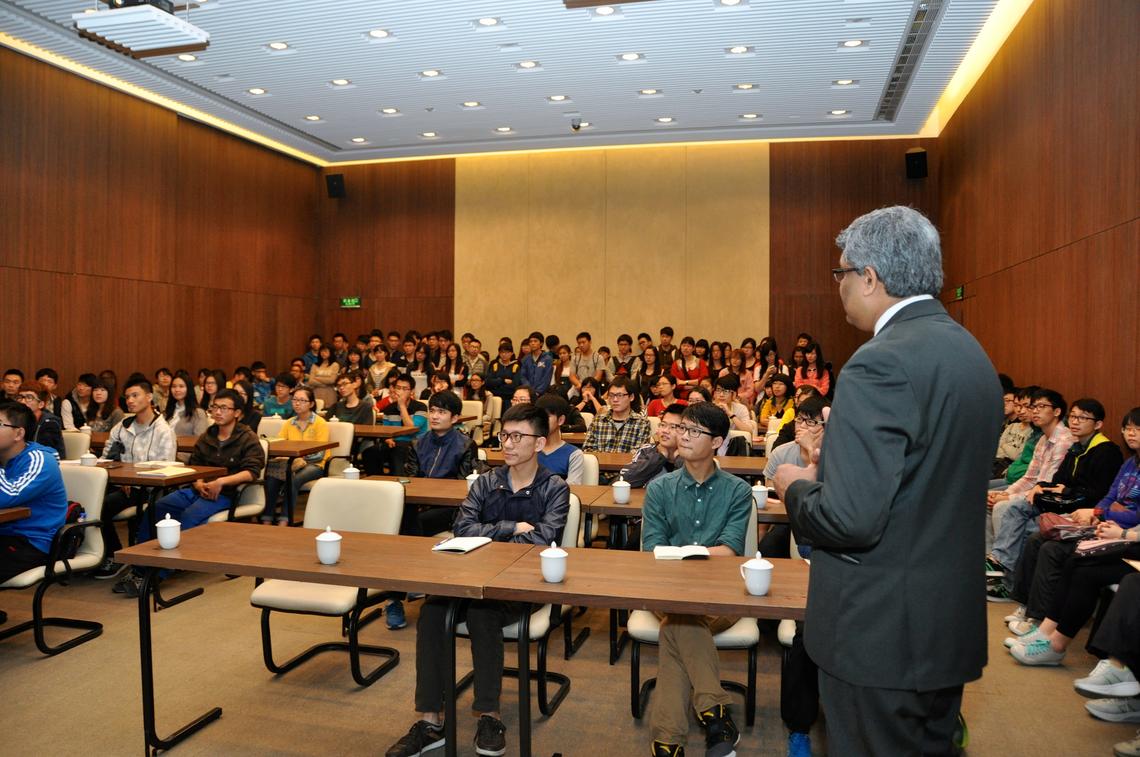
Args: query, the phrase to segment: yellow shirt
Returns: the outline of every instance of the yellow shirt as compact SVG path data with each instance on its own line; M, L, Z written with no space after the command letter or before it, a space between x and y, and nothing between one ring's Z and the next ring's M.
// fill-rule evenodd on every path
M329 441L329 434L328 423L314 412L310 416L309 425L302 431L298 425L298 419L295 417L287 420L281 428L281 437L287 441L310 441L325 442ZM306 457L306 462L316 465L323 465L331 455L332 450L328 449Z

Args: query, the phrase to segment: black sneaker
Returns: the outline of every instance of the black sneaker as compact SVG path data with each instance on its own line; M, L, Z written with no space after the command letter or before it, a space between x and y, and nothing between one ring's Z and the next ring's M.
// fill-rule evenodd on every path
M988 584L987 589L987 601L995 603L1012 603L1014 600L1009 589L1008 589L1000 578Z
M442 725L434 725L422 719L413 724L408 733L387 750L386 757L416 757L445 745L444 729Z
M718 705L698 713L698 719L706 732L706 757L735 757L736 753L734 748L740 738L740 734L731 717L728 706Z
M112 590L115 593L123 594L129 598L137 598L141 591L143 581L143 577L131 572L127 572L117 581Z
M489 715L482 715L479 719L474 743L476 754L494 757L505 754L506 750L505 732L506 728L502 721Z
M999 578L1004 576L1006 572L1005 567L990 555L985 559L985 575L989 578Z
M125 564L114 562L112 558L106 557L98 568L91 573L92 577L98 580L107 580L117 578L122 572L126 568Z
M652 747L652 757L684 757L685 753L684 747L678 744L674 744L658 741L654 741Z

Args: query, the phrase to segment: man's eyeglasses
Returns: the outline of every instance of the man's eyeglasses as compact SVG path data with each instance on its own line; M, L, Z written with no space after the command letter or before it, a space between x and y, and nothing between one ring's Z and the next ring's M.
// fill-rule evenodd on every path
M38 401L39 397L34 394L29 393L25 394L19 394L18 399L22 402L31 402Z
M1081 422L1095 422L1097 419L1090 415L1084 415L1080 414L1070 413L1069 418L1071 420Z
M679 425L676 427L679 434L686 438L696 438L703 434L711 437L715 436L712 432L695 426Z
M822 419L807 418L801 417L796 417L794 420L794 424L808 428L817 428L824 425Z
M1052 404L1044 402L1036 402L1028 406L1034 410L1040 410L1053 409L1054 407Z
M629 398L631 396L629 393L619 392L610 392L608 395L611 400L620 400Z
M506 443L508 440L515 445L519 444L524 437L535 438L541 437L543 435L523 433L515 431L517 432L501 432L496 435L500 443Z
M847 273L859 271L863 269L856 267L837 267L830 270L836 283L841 283L845 277Z
M673 431L678 431L682 428L681 424L662 422L658 424L660 429L663 429Z
M232 406L226 406L215 404L211 404L208 408L211 412L224 411L231 412L236 410L236 408Z
M4 422L0 422L0 427L6 427L14 429L24 428L21 426Z
M310 400L306 398L299 397L295 397L291 399L293 404L309 404Z

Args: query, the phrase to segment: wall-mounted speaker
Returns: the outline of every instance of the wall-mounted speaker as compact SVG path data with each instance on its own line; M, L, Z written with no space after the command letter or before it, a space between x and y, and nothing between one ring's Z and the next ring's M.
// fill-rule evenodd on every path
M328 195L329 198L334 199L344 198L346 194L344 178L344 174L328 174L325 176Z
M921 148L911 148L906 151L905 158L905 163L906 175L908 179L921 179L928 177L927 157L927 153L925 149Z

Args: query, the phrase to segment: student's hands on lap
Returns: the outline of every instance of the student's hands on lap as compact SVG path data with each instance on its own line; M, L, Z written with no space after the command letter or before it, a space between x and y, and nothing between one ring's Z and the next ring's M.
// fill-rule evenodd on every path
M517 522L514 532L514 535L519 535L531 532L535 530L534 526L526 522Z

